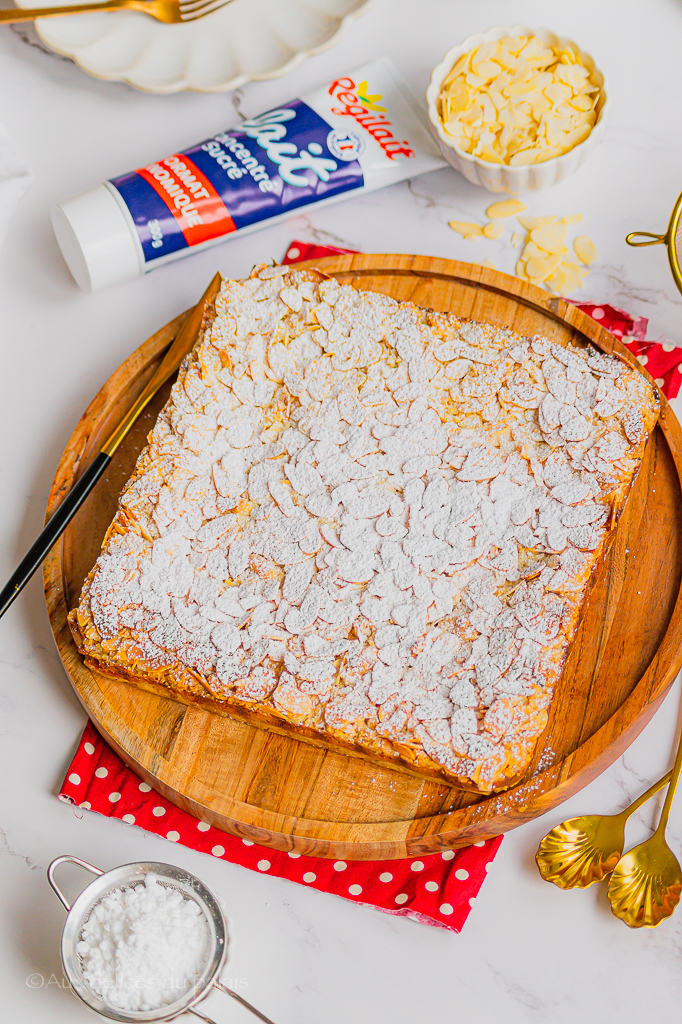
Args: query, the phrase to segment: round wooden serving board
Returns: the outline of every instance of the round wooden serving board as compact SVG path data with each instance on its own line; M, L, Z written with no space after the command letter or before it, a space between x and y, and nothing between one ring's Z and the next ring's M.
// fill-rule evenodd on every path
M682 554L681 486L682 432L666 401L609 552L597 571L587 606L526 781L501 794L483 797L352 755L337 752L151 694L86 669L71 636L65 615L77 602L82 582L97 556L123 486L168 393L167 387L125 440L111 466L45 562L44 581L51 624L64 666L90 718L119 755L146 781L180 807L230 833L278 849L345 859L383 859L425 855L497 835L554 807L602 772L636 737L656 710L682 664L681 600ZM625 348L593 320L569 304L519 280L475 265L419 256L351 255L321 259L313 264L342 281L424 306L508 327L526 336L535 333L579 345L589 340L606 352L617 351L637 365ZM108 381L83 415L61 459L49 498L49 517L145 384L183 319L179 317L143 344Z

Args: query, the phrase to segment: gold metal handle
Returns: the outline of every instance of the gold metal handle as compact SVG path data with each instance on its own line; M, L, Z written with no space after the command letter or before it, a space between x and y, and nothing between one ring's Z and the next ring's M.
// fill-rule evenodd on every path
M667 240L667 236L643 231L635 231L629 233L625 239L626 243L634 247L641 247L658 244L665 244ZM636 238L644 238L648 241L635 241Z
M33 9L25 9L13 8L0 10L0 23L16 23L34 20L38 18L89 12L119 10L129 6L126 0L106 0L106 2L90 3L79 5L72 5L57 7L49 7Z

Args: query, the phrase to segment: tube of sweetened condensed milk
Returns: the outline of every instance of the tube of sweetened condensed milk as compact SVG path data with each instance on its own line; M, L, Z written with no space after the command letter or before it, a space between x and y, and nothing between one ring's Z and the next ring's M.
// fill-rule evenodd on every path
M311 93L251 119L187 149L111 180L53 206L52 222L61 251L76 282L88 292L130 280L168 262L291 216L300 208L327 204L372 191L445 165L424 122L421 108L389 59L383 57Z

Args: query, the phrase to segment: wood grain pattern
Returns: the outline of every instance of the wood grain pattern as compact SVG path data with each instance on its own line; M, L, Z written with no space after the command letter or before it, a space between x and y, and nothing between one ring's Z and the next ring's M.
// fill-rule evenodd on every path
M505 793L484 797L384 765L205 711L112 680L86 667L71 637L65 615L77 602L82 581L96 559L122 487L167 395L167 389L146 412L117 454L109 470L45 562L44 577L48 611L60 655L76 691L93 722L121 757L145 780L180 807L235 835L283 850L344 859L377 859L424 855L497 835L545 812L591 781L627 747L651 718L682 664L682 524L679 520L682 431L664 398L661 414L610 549L599 569L545 729L526 778ZM578 345L590 340L605 352L617 352L635 367L637 362L615 338L575 307L517 279L474 265L417 256L347 255L317 261L313 264L339 280L433 308ZM93 401L76 428L59 465L48 503L49 516L98 449L100 442L144 386L181 321L179 317L143 344L116 372Z

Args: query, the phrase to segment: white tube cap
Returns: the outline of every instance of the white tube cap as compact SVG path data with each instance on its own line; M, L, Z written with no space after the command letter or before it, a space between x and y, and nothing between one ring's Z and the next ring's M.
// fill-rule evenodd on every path
M51 210L52 225L64 259L76 282L84 291L92 292L139 277L144 273L139 242L135 236L124 212L106 185L100 184L94 188L57 204Z

